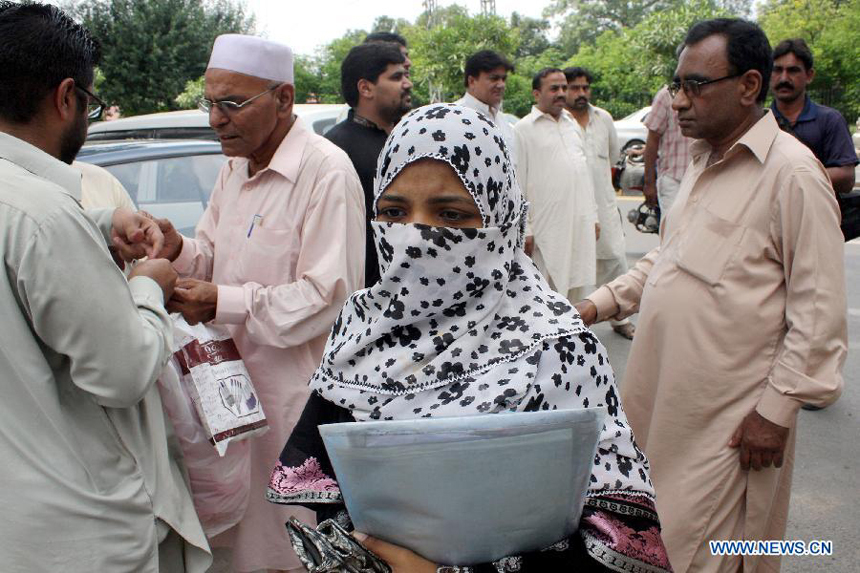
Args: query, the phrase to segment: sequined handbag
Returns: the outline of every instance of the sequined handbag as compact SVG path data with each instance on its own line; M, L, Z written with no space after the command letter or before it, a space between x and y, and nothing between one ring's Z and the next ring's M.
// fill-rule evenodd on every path
M325 520L314 529L294 518L290 518L286 525L293 548L301 561L309 573L391 573L391 568L382 560L362 545L332 519Z

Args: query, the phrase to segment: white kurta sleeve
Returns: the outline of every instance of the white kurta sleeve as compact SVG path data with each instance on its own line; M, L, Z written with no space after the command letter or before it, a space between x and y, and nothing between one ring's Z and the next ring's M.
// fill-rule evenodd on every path
M841 372L846 356L847 334L843 236L840 231L838 207L824 171L815 172L805 167L796 167L783 193L779 193L772 220L772 237L780 252L785 273L786 295L785 321L787 329L776 363L768 378L768 384L756 409L765 418L784 427L793 426L797 411L804 402L824 407L836 400L842 391L843 383Z
M20 296L40 340L55 352L68 359L70 376L74 384L93 395L99 404L109 407L130 407L141 399L159 374L169 354L172 341L172 324L164 308L161 288L149 278L139 277L128 283L111 258L95 227L85 217L59 211L41 224L31 238L21 258L17 280Z
M533 201L529 189L529 171L528 167L529 155L529 148L523 128L519 124L514 129L514 133L515 145L517 150L515 167L517 180L524 198L530 203ZM533 210L529 208L526 224L526 236L533 236Z
M616 165L620 159L620 151L617 133L611 116L607 115L603 116L609 136L608 139L608 155L611 165Z
M355 171L335 167L327 170L313 190L313 195L302 225L300 250L296 268L296 280L288 284L266 286L252 282L239 286L218 285L218 299L215 322L226 324L244 324L249 337L254 343L278 347L293 347L309 341L327 332L331 327L345 299L362 285L364 274L365 230L365 212L363 192Z

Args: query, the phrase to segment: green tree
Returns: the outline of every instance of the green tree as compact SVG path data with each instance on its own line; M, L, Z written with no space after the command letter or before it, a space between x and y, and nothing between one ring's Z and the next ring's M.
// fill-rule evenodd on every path
M692 24L703 19L728 15L728 10L711 0L694 0L673 10L654 12L648 15L636 26L618 31L609 30L600 35L593 44L583 46L566 64L586 67L596 75L594 88L595 104L607 109L615 117L624 116L649 103L654 93L669 80L676 66L675 52Z
M440 87L442 101L450 101L459 97L464 91L463 79L465 60L476 51L484 49L494 50L507 55L514 54L519 44L519 36L504 18L492 15L481 15L472 17L464 13L457 13L444 16L444 24L438 24L429 29L413 26L407 32L407 38L410 43L410 57L413 62L412 78L419 101L428 101L430 84ZM456 4L448 8L457 8Z
M317 99L319 103L336 103L343 102L340 86L340 70L341 64L352 47L361 43L367 35L366 30L349 30L345 35L329 43L320 51L316 67L319 79L315 84L317 88ZM301 101L297 96L297 101Z
M371 32L391 32L400 33L411 25L407 20L401 18L399 19L395 19L386 15L376 17L371 29Z
M106 100L121 107L126 116L181 108L176 98L185 91L187 83L200 77L204 71L214 39L219 34L229 32L247 33L254 31L254 18L246 13L243 5L227 0L149 0L145 2L130 0L93 0L74 4L72 10L102 43L103 57L100 68L105 78L99 89Z
M545 11L545 15L561 18L559 42L567 53L575 53L581 46L594 44L598 36L608 30L619 32L634 27L651 15L664 15L688 8L690 4L685 0L555 0ZM752 0L713 0L710 4L723 13L746 18L751 12Z
M514 11L511 16L510 25L518 32L520 39L520 44L515 54L508 54L508 56L514 58L530 57L538 56L547 50L550 46L550 42L547 36L550 26L550 22L545 19L539 19L522 16Z

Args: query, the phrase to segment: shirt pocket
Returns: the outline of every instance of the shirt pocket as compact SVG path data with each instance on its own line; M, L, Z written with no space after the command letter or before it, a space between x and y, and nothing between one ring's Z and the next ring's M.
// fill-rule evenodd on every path
M239 266L241 274L241 282L255 282L265 286L269 286L293 282L299 250L300 240L296 230L289 228L278 229L262 228L258 226L253 229L250 236L244 239L244 244L240 254Z
M684 240L680 243L677 259L678 267L711 286L716 286L721 280L730 264L735 257L746 231L745 227L722 218L703 208L698 212L685 233Z

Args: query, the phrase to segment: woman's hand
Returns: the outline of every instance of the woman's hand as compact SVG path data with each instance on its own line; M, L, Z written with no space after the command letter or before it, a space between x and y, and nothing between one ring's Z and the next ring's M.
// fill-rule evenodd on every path
M352 534L354 538L372 552L388 563L392 569L392 573L436 573L437 565L421 557L409 550L377 539L356 531Z

